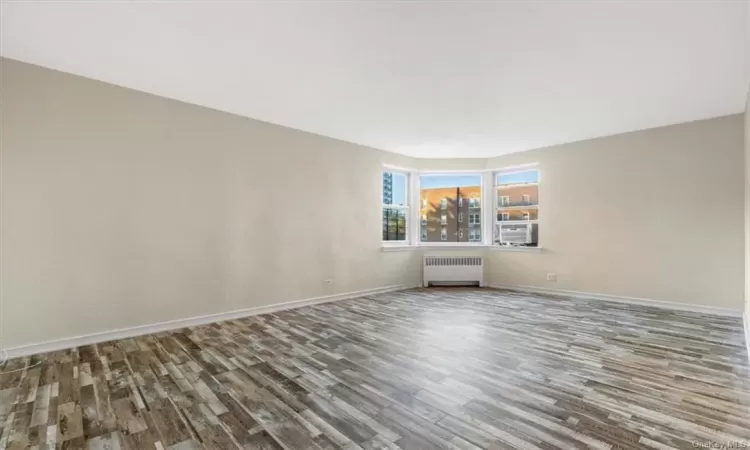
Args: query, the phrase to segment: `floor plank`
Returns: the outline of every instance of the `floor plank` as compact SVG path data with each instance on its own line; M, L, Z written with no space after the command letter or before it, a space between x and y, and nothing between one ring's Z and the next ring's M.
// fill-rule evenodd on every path
M477 449L513 448L524 449L584 448L609 449L733 447L750 444L750 374L740 319L632 305L494 290L457 288L401 291L103 343L8 361L0 370L0 450L21 448L160 449Z

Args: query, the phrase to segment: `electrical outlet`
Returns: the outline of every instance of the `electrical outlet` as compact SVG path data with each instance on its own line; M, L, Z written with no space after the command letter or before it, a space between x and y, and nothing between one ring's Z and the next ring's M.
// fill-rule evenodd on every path
M546 280L552 282L556 282L557 280L557 274L555 273L547 273Z
M333 284L333 280L331 279L326 279L322 281L324 282L322 283L327 284Z

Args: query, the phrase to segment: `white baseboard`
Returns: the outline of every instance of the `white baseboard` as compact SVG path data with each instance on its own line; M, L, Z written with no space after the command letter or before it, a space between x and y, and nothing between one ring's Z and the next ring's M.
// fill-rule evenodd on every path
M656 307L668 309L702 313L724 316L737 317L743 317L743 311L727 308L723 308L701 305L697 305L641 298L620 296L565 290L544 288L540 287L517 285L491 284L490 288L504 289L522 292L557 295L577 298L599 300Z
M206 324L297 308L335 301L360 297L412 288L417 286L397 285L389 286L299 300L264 306L255 307L225 312L125 328L48 341L14 347L5 349L0 356L6 354L9 359L60 350L114 340Z

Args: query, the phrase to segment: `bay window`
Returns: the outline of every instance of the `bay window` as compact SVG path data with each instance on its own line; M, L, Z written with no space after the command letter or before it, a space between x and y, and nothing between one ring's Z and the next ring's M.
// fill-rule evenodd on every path
M424 172L399 169L387 169L383 170L382 211L382 238L385 246L411 247L420 245L437 246L462 246L492 245L522 247L535 247L539 245L539 170L533 165L525 165L515 169L472 172Z

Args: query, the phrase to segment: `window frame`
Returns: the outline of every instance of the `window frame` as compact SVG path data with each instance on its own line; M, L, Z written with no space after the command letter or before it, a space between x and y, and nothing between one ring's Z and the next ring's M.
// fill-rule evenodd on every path
M491 222L481 216L489 211L483 205L491 204L492 194L492 170L480 169L482 170L417 170L413 171L415 182L415 194L421 202L421 177L432 176L477 176L480 190L479 196L467 197L459 196L457 201L460 207L467 206L479 212L473 212L480 215L480 219L477 228L481 226L481 240L468 242L460 242L455 239L451 240L447 239L439 241L429 241L423 242L420 235L415 245L425 247L486 247L491 245L491 226ZM447 211L448 198L442 198L440 207L438 211ZM444 200L446 204L446 209L441 208ZM454 220L458 221L457 215Z
M498 247L502 247L499 242L495 242L495 228L501 224L505 225L512 224L537 225L537 246L518 246L518 248L538 249L542 247L542 229L540 226L540 220L539 213L541 206L539 189L542 184L542 173L537 163L498 169L493 170L492 178L493 184L493 194L496 200L493 204L497 205L492 216L493 228L492 245ZM511 196L503 196L499 195L499 187L498 178L502 175L510 175L518 173L531 172L537 172L537 181L534 183L537 187L537 194L536 203L532 205L530 194L522 194L522 203L526 196L530 198L528 204L514 206L510 204L510 198L507 205L502 205L500 199L505 197L509 198ZM510 220L510 210L518 210L520 209L523 215L528 214L529 219ZM530 209L535 209L537 212L537 219L531 219ZM498 213L501 214L502 220L498 220ZM503 211L505 208L508 212ZM504 219L508 216L508 220Z
M381 242L383 247L392 246L407 246L414 242L412 237L415 220L412 216L413 208L409 207L412 205L411 197L413 187L412 183L413 179L413 172L411 171L387 166L383 166L380 177L381 183L379 195L381 199L380 216L381 214ZM405 205L388 205L383 202L383 192L385 188L384 184L383 175L386 172L405 176ZM384 218L383 211L385 208L399 210L404 212L405 223L404 240L384 240L382 227L384 223Z
M500 206L497 179L498 175L532 171L536 171L538 175L537 184L541 186L541 171L537 163L529 163L510 167L472 170L421 170L392 166L383 164L381 174L381 189L379 193L382 204L383 184L382 172L390 172L402 174L407 177L407 204L400 207L393 205L381 205L381 222L383 217L382 207L405 209L407 233L405 240L395 241L382 241L382 247L399 247L413 249L421 247L444 248L460 247L475 248L507 248L495 241L495 228L498 224L519 223L527 224L540 223L540 218L528 220L498 220L498 214L502 208L511 209L509 197L507 206ZM424 241L422 231L425 226L422 220L422 210L425 206L421 198L420 177L432 175L441 176L465 176L469 175L478 176L480 180L480 195L475 197L479 202L467 205L465 201L472 201L469 197L458 196L459 208L466 206L479 208L479 212L470 214L479 214L479 224L472 224L473 229L480 230L480 240L468 241L448 240L447 229L445 237L440 240ZM542 248L542 233L538 233L537 247L514 247L515 250L524 250L535 251ZM443 198L437 211L448 211L447 198ZM537 209L542 206L537 192L537 203L531 207ZM463 213L459 211L458 223L469 223L462 220Z

